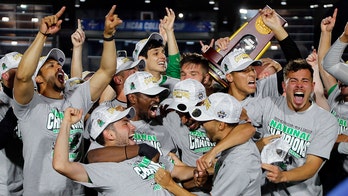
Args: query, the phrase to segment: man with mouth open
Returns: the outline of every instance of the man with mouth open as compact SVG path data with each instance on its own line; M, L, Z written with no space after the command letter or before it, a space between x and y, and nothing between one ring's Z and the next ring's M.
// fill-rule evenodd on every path
M314 88L313 75L313 68L303 58L289 62L284 69L284 78L283 87L287 96L269 97L264 98L256 102L251 103L246 106L248 114L252 121L260 126L264 137L271 136L275 138L280 138L290 146L289 150L279 148L273 150L283 150L288 153L281 164L281 168L275 165L263 163L262 167L265 171L267 180L262 188L262 195L322 195L322 187L318 174L319 170L325 161L329 159L331 150L337 138L338 123L334 116L327 111L323 109L310 99L311 94ZM261 142L258 145L260 152L267 144Z
M165 167L163 163L156 163L156 157L158 160L158 155L152 160L144 156L137 156L118 163L112 162L85 164L77 162L70 162L68 158L68 151L69 127L80 120L82 116L82 110L74 108L66 109L62 124L55 146L55 151L53 161L53 168L61 174L88 187L93 188L103 195L163 195L161 196L170 195L170 193L154 182L154 175L158 168ZM102 105L96 108L91 115L92 126L90 136L101 145L106 147L117 146L125 149L135 144L133 138L135 127L131 124L130 120L135 114L135 109L131 107L125 110L121 107L115 108Z
M24 177L24 191L23 195L34 195L38 196L57 195L84 195L84 190L82 185L78 184L56 172L52 167L52 160L55 142L64 114L65 109L72 106L83 109L83 115L84 117L92 105L99 97L108 84L116 70L116 45L114 39L114 35L116 31L116 27L123 22L114 12L117 6L114 4L105 18L105 25L103 33L103 50L101 58L100 67L90 80L81 84L78 84L76 88L67 90L64 78L64 72L62 68L65 60L65 54L60 50L55 48L50 51L47 56L40 59L47 36L56 34L60 30L62 22L60 18L66 9L63 6L56 14L42 18L37 35L32 43L23 55L15 75L13 96L14 100L14 112L18 119L18 128L22 134L23 144L24 167L23 171ZM71 126L69 145L70 145L69 155L70 161L80 161L82 156L83 143L82 136L84 129L84 124L82 120ZM35 84L38 88L35 92Z
M124 86L124 92L127 98L127 103L128 107L133 107L137 112L131 120L132 123L136 128L133 138L138 145L129 146L125 149L114 146L113 147L103 148L101 145L93 147L94 143L91 146L95 149L91 149L88 153L88 160L90 163L101 162L119 162L136 156L139 154L143 154L151 160L158 150L159 154L160 154L159 161L164 163L171 162L171 158L168 154L174 151L176 152L176 147L166 127L162 125L158 124L158 122L154 120L158 114L157 110L160 102L160 97L166 97L169 93L169 89L159 86L152 74L144 71L138 71L129 76L126 80ZM186 166L171 165L170 167L165 168L171 172L172 176L181 181L193 178L195 168ZM156 149L154 153L153 148Z
M162 154L163 148L166 149L166 154L170 151L175 148L170 136L169 136L167 132L162 129L154 131L149 124L157 115L157 111L160 100L159 99L160 95L167 96L169 93L168 89L159 86L156 82L152 74L144 71L139 71L132 74L125 80L124 87L124 93L127 98L127 107L134 107L137 112L136 113L131 120L136 127L136 134L134 139L139 143L146 143L158 150ZM117 162L126 159L123 152L123 149L113 148L101 148L95 145L93 141L87 156L89 162L113 161ZM138 155L139 151L142 151L143 146L135 145L127 149L128 159ZM160 144L159 142L160 138L162 139ZM114 156L108 156L109 153ZM159 134L157 136L153 134Z

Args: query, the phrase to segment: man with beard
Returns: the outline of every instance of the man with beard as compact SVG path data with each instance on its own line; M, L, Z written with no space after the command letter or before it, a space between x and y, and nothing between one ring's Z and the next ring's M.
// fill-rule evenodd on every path
M150 158L151 160L158 150L160 154L159 162L167 162L172 159L169 155L170 152L176 151L176 147L173 142L172 138L168 132L167 128L154 120L157 115L157 110L160 101L160 97L166 97L169 93L168 89L159 86L152 74L142 71L138 71L129 76L126 80L124 86L124 92L127 97L127 101L128 107L133 107L137 112L131 120L132 124L136 127L135 133L133 137L134 141L139 145L130 146L125 149L118 147L103 148L100 146L88 152L88 158L89 162L119 162L136 156L140 153L144 152L146 157ZM193 167L182 166L176 165L172 165L172 168L167 168L171 173L171 175L179 180L186 180L192 178L195 170ZM154 152L152 148L157 149Z
M95 189L102 195L146 195L150 196L155 195L169 196L170 194L164 189L154 182L154 175L158 168L165 167L163 163L157 163L158 155L152 160L142 156L137 156L119 163L109 162L88 164L84 164L77 162L70 162L68 158L69 147L68 145L70 126L80 120L82 116L82 111L75 108L66 109L61 128L56 141L53 162L53 168L61 174L88 187ZM90 136L101 145L106 147L114 146L118 146L125 149L135 144L133 138L135 127L131 124L130 120L136 112L132 106L124 111L122 107L116 108L104 106L99 106L91 113L92 125Z
M288 144L290 148L289 150L281 148L273 149L278 151L281 150L285 151L287 155L281 163L281 167L274 165L263 163L261 167L265 170L267 181L262 187L262 195L320 195L323 190L319 179L318 172L325 161L329 159L331 151L337 137L338 123L332 114L318 106L310 97L314 89L313 74L313 68L303 59L292 61L285 66L284 73L284 78L283 87L287 96L273 97L267 97L256 102L251 103L246 107L249 116L253 122L261 126L264 137L278 135L282 141ZM264 143L258 145L260 151L268 145Z
M46 40L49 35L54 35L60 30L62 21L59 19L65 11L65 7L63 7L54 15L44 17L41 21L39 30L33 42L23 55L14 80L14 111L18 119L18 127L21 132L23 141L24 169L24 195L83 195L84 191L82 186L59 174L52 167L52 158L54 150L54 145L64 114L65 109L72 106L83 109L83 117L92 105L99 97L111 79L116 69L116 45L114 41L114 36L117 26L123 22L114 12L117 7L114 5L106 16L103 37L104 41L100 67L91 79L77 86L76 88L65 91L64 73L62 69L65 59L64 53L60 50L55 48L50 51L47 56L40 58ZM70 161L80 161L82 153L82 136L84 129L82 120L71 126L69 145L70 145L69 156ZM35 91L33 77L37 86L37 91Z

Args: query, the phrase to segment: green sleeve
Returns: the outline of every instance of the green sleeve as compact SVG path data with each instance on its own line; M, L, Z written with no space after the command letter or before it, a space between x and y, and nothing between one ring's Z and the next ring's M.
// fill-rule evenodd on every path
M333 85L328 91L328 96L332 93L335 88L336 88L337 84Z
M181 59L180 53L176 53L178 54L170 55L168 57L168 63L167 67L166 74L167 75L171 77L180 79L180 57Z

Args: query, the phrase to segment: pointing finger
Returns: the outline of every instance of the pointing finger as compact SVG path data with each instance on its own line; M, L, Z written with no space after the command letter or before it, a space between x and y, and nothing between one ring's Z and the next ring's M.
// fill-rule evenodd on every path
M64 12L66 8L64 5L55 15L59 18L61 17Z
M78 19L78 29L82 29L81 21L82 20Z
M107 17L112 16L113 15L116 8L116 5L113 5L109 12L106 16Z

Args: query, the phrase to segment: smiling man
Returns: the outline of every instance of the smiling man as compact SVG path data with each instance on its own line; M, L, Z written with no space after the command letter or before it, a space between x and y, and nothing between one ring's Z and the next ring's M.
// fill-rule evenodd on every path
M137 156L119 163L109 162L89 164L84 164L77 162L70 162L68 158L68 142L70 129L69 127L80 120L82 116L82 111L75 108L68 108L65 112L65 116L62 121L62 126L58 135L55 147L56 147L53 160L53 168L61 174L88 187L94 188L103 195L124 195L128 194L133 195L170 195L168 192L155 183L153 177L157 169L165 166L160 163L156 163L143 156ZM125 149L130 146L135 145L133 138L135 128L131 123L129 119L134 116L135 110L131 107L124 111L121 107L115 108L104 106L99 106L93 112L91 116L92 122L92 127L90 136L100 144L106 147L117 146Z

